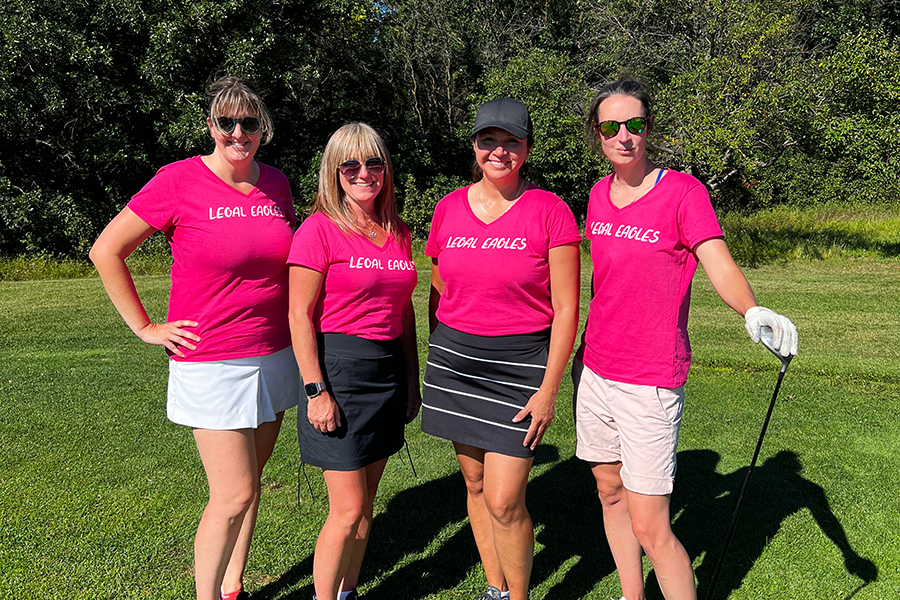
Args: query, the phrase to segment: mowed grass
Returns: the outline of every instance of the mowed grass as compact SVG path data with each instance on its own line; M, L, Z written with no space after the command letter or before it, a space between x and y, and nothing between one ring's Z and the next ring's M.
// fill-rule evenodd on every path
M192 538L206 500L206 484L190 431L165 419L166 358L160 349L143 346L119 319L96 278L0 283L0 599L192 598ZM717 598L888 599L900 596L900 344L900 262L889 259L842 260L771 264L747 271L761 304L790 316L799 326L801 353L788 370L718 590ZM750 344L741 319L716 298L701 271L695 278L691 325L695 361L689 380L673 506L674 527L693 559L703 598L777 377L778 363L764 348ZM414 476L404 452L390 461L376 503L377 517L360 588L367 600L473 598L485 585L465 514L465 493L449 443L422 435L416 421L406 431L418 478ZM569 381L560 393L557 417L536 460L527 496L537 535L532 599L619 598L618 580L603 534L601 512L587 467L575 458ZM293 411L289 412L264 478L263 502L245 584L257 599L311 598L312 550L327 509L322 473L306 468L314 500L300 470ZM167 276L138 276L138 288L155 319L164 317L169 282ZM420 282L416 296L423 367L426 345L427 262L420 257Z

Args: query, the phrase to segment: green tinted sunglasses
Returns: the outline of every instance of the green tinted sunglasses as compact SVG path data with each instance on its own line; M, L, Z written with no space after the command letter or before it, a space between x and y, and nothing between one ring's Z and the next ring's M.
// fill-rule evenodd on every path
M620 126L624 124L628 132L635 135L642 133L646 129L649 122L649 117L635 117L624 121L606 120L595 124L594 128L596 132L606 138L611 138L619 134Z

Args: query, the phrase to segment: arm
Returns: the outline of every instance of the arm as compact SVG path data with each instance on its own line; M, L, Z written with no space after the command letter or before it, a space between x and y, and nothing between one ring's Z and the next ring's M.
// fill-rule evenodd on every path
M199 336L182 328L187 327L196 327L199 323L188 320L178 320L170 323L156 324L151 322L139 297L125 259L156 230L126 207L106 227L92 247L89 256L96 268L106 290L115 307L131 330L145 343L164 346L177 356L184 358L180 345L192 351L197 347L191 342L200 342Z
M525 407L512 420L518 422L531 415L532 421L522 445L536 448L555 415L555 404L561 380L573 348L578 325L580 288L580 252L578 244L568 244L549 249L550 282L551 300L554 314L551 326L551 334L547 366L543 380L539 389L529 400Z
M406 423L410 423L418 414L422 401L419 383L419 358L418 354L415 315L411 298L402 315L403 330L400 339L405 359L408 383L408 398L406 416Z
M313 324L313 313L324 279L323 273L305 267L291 266L289 273L289 320L293 349L304 384L324 381L319 361L316 335ZM339 408L326 389L314 398L309 399L307 409L308 420L317 430L323 433L336 430L341 424Z
M429 297L429 329L432 334L437 326L436 312L438 308L445 286L438 269L438 258L434 257L432 260L431 285Z
M725 303L742 316L752 307L758 305L748 281L733 259L724 240L720 238L713 238L700 243L695 249L695 254L702 265L714 289Z
M734 261L724 240L720 238L713 238L700 243L695 249L695 254L702 265L714 289L725 303L745 318L745 327L753 342L759 343L764 328L772 331L772 346L784 356L796 355L798 351L798 336L796 327L789 319L766 308L757 306L756 300L748 281Z

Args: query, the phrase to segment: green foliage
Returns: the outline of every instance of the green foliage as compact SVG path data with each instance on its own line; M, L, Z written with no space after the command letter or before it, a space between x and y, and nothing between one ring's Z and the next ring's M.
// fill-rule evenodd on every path
M467 185L466 181L460 178L451 178L440 176L432 178L430 187L423 189L418 187L416 181L412 175L406 175L398 194L402 199L401 217L410 229L413 237L423 239L427 238L434 209L440 199L454 190Z
M535 50L515 56L507 64L489 70L483 79L484 92L472 98L471 106L476 109L483 102L496 97L511 96L523 101L529 108L534 126L535 145L528 159L529 174L538 185L557 194L569 203L577 214L585 214L589 190L598 179L599 160L590 153L583 136L577 134L583 129L585 107L591 102L590 94L564 56L548 50ZM467 139L470 129L468 125L464 131Z
M502 93L523 99L533 111L537 139L527 175L583 213L589 188L609 167L586 151L581 124L594 86L625 71L646 79L655 94L657 125L651 147L659 164L689 171L709 186L718 209L748 209L838 201L880 203L900 190L898 118L900 111L900 4L893 0L750 0L610 0L606 2L499 0L279 0L76 0L8 0L0 4L0 118L16 126L0 130L0 253L83 257L92 239L161 165L210 150L202 97L207 81L228 73L254 79L275 117L276 136L258 157L288 173L300 207L314 196L317 158L332 130L350 121L366 121L381 133L393 154L399 201L419 232L427 230L427 208L452 182L467 180L472 158L467 129L479 102Z

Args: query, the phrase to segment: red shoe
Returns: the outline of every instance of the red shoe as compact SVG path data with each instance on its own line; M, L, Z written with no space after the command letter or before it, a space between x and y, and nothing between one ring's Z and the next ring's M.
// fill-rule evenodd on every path
M249 600L250 594L246 592L242 589L228 593L221 592L220 595L221 600Z

